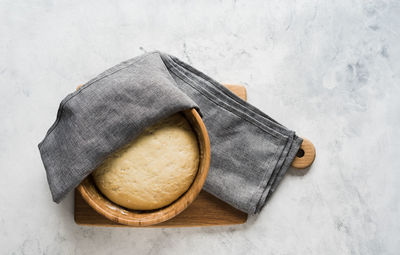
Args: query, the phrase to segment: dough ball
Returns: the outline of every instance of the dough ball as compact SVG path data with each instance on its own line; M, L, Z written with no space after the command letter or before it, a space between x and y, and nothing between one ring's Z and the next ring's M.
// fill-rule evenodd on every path
M106 197L115 203L127 208L138 210L149 210L161 208L171 203L178 198L190 187L197 173L199 161L199 150L196 135L187 121L182 114L178 113L169 117L150 127L144 130L141 135L108 157L93 173L94 180L97 186Z

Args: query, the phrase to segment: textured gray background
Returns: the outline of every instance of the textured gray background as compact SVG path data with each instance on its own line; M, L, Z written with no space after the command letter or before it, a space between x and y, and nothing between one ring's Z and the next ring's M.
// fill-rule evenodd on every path
M1 1L0 6L0 146L0 250L2 254L113 254L127 252L141 254L307 254L398 254L400 247L400 47L399 41L400 21L400 6L398 1L200 1L193 3L186 1L147 1L146 5L133 1ZM129 58L156 49L173 54L222 82L243 84L248 88L249 101L281 122L314 142L318 151L317 161L307 173L290 170L269 203L258 217L252 217L244 226L177 229L118 229L77 227L73 221L72 194L58 206L51 199L37 145L54 120L59 101L77 86L109 67Z

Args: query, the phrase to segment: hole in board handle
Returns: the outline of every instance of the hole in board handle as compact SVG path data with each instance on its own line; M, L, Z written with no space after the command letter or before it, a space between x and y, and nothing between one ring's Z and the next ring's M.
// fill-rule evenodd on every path
M296 156L296 157L301 158L303 157L305 153L303 149L301 148L300 148L297 153Z

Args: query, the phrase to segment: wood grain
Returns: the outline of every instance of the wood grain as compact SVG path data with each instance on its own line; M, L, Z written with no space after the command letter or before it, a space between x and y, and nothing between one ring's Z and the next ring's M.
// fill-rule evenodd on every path
M156 225L148 226L146 227L195 227L202 226L225 225L241 224L246 222L247 218L247 214L240 211L234 208L206 192L202 190L196 199L186 210L169 220ZM75 192L75 222L80 225L111 227L132 227L128 225L122 225L112 221L99 214L95 211L84 201L79 192Z

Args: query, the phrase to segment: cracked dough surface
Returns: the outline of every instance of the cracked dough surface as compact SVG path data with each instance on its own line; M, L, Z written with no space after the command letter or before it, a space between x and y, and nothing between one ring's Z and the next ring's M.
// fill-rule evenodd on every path
M190 125L184 117L179 113L167 118L144 130L140 136L111 155L92 173L96 184L102 193L112 201L127 208L139 210L150 210L160 208L169 204L178 198L189 188L195 177L198 169L199 159L199 150L196 136Z

